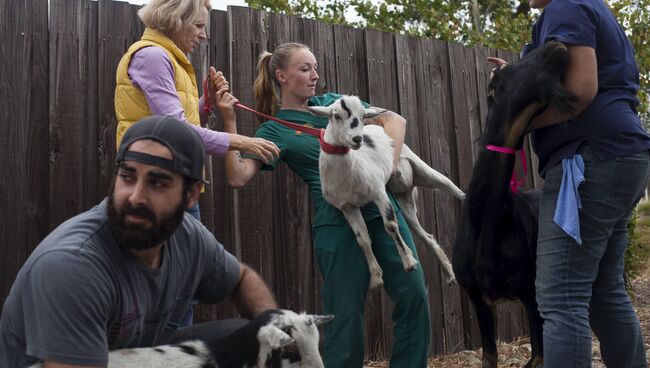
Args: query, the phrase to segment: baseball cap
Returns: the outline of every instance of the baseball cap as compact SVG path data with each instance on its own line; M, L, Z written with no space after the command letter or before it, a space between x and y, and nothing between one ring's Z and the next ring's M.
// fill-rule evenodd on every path
M205 151L201 137L186 123L172 117L164 116L150 116L137 122L126 130L116 156L116 164L126 160L155 166L177 172L188 178L207 183L203 177L203 171ZM129 151L130 144L143 139L148 139L156 141L167 147L172 152L172 160L140 152Z

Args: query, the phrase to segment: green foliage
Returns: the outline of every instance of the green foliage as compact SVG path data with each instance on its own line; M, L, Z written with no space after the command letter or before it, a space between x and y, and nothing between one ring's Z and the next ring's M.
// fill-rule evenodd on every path
M628 225L628 246L625 253L625 281L629 291L630 281L645 271L650 253L650 203L646 201L639 204L633 213Z
M636 211L637 215L650 217L650 201L645 201L646 200L639 202L639 203L636 208Z
M483 46L516 51L520 51L522 47L530 38L531 26L540 13L529 8L527 0L247 0L248 4L253 8L300 16L337 24L341 24L415 36L459 42L469 46ZM606 0L615 15L622 25L635 48L637 61L641 77L641 85L639 96L641 103L639 111L648 130L650 125L650 0Z
M614 14L625 29L627 34L635 49L637 63L639 67L640 75L640 83L641 87L638 96L641 102L639 110L647 130L650 128L650 113L649 109L650 105L650 0L609 0L608 2Z
M338 24L350 24L345 17L345 12L349 5L348 0L330 0L326 1L296 0L247 0L248 5L252 8L259 9L315 19L329 23Z

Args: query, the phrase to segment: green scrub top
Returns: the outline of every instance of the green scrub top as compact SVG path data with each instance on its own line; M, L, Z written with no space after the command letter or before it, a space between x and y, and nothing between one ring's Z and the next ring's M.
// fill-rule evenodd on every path
M292 129L273 121L269 120L260 125L254 136L274 142L280 150L280 155L276 161L262 166L262 170L274 170L282 160L286 162L293 171L308 185L311 198L315 208L315 217L311 226L315 227L323 225L342 225L347 222L340 211L326 202L322 194L319 170L319 161L320 149L317 137ZM328 122L328 118L313 115L307 112L295 110L279 110L274 117L314 128L325 128ZM310 98L308 102L308 106L329 106L342 96L340 94L328 93L323 95ZM362 214L366 222L381 216L374 202L362 207ZM392 193L388 193L394 208L398 209ZM244 157L256 158L254 156L244 155Z

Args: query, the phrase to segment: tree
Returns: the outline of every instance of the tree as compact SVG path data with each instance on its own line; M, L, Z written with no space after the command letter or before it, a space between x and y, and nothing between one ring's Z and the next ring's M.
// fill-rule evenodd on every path
M613 1L608 1L616 18L620 21L635 49L636 59L640 73L640 83L641 87L638 96L641 102L639 109L640 114L645 126L646 130L650 130L650 43L649 39L650 35L650 0L625 0Z
M469 46L483 46L516 51L520 51L523 45L530 40L530 29L540 12L529 9L528 0L248 0L249 7L310 18L332 23L375 29L388 32L459 42ZM641 88L638 96L641 102L639 110L648 130L650 122L650 0L606 0L614 14L621 23L636 50L636 57L640 72ZM355 10L359 20L348 20L349 9Z

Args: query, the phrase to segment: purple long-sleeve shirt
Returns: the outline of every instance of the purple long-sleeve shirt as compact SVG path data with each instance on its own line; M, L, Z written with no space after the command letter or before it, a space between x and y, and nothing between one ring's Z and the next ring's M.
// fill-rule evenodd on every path
M173 65L166 52L155 46L149 46L141 49L132 55L128 70L128 75L133 85L142 90L148 103L149 108L153 115L170 116L186 122L201 136L207 153L211 155L225 155L229 147L229 134L200 127L188 122L175 87ZM202 113L203 99L199 100L199 108Z

